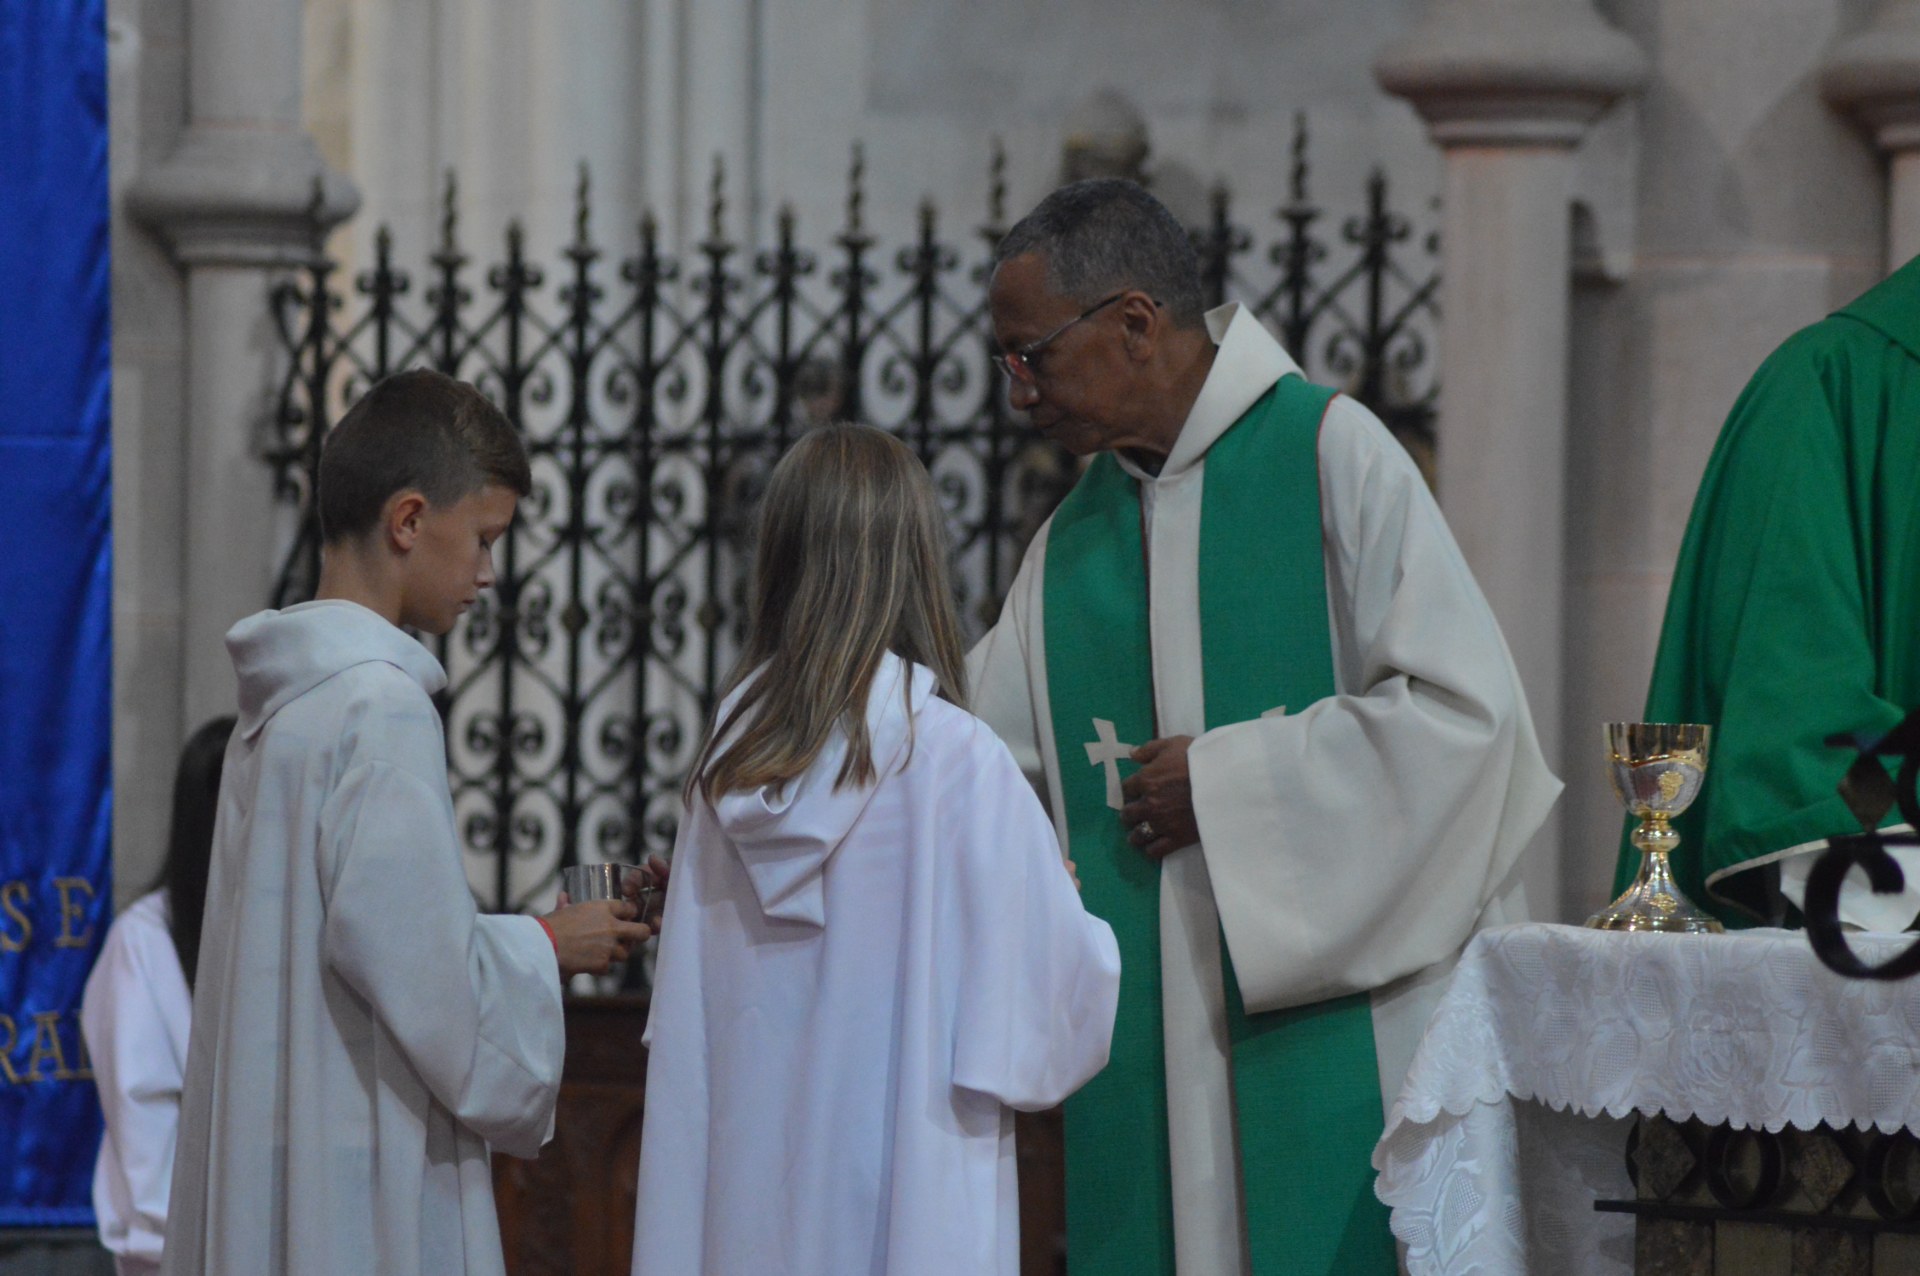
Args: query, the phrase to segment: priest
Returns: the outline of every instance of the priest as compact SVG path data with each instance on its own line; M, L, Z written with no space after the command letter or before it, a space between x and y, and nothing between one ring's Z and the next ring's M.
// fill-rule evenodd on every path
M1707 785L1676 826L1683 837L1672 863L1678 883L1694 900L1734 925L1795 919L1810 863L1829 837L1860 829L1835 789L1854 754L1823 743L1833 733L1883 734L1920 701L1920 273L1917 259L1839 311L1793 335L1762 364L1733 407L1705 470L1676 567L1645 715L1651 721L1708 723L1715 727ZM1887 897L1849 888L1841 897L1842 919L1872 930L1903 930L1920 915L1920 850L1890 847L1905 869L1908 890ZM1622 890L1638 868L1640 853L1624 844L1618 873Z
M1373 1196L1369 1155L1450 960L1477 927L1522 916L1516 862L1560 790L1541 758L1522 690L1496 623L1412 463L1372 414L1349 398L1310 384L1253 315L1233 305L1204 313L1198 263L1182 227L1138 185L1100 178L1058 189L1000 241L988 300L1012 403L1040 433L1093 463L1029 548L997 624L971 655L977 710L1043 775L1061 840L1078 866L1087 906L1116 930L1124 978L1110 1066L1067 1104L1068 1248L1075 1276L1393 1272L1397 1260L1384 1209Z

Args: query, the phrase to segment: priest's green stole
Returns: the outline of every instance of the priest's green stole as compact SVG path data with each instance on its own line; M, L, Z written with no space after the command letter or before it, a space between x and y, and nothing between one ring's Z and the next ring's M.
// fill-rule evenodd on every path
M1113 925L1122 960L1122 986L1110 1063L1066 1105L1068 1260L1072 1276L1171 1276L1175 1272L1159 934L1160 869L1132 846L1110 798L1106 742L1142 743L1158 735L1152 677L1146 562L1138 487L1109 454L1099 456L1053 517L1046 554L1043 594L1047 673L1069 841L1088 909ZM1370 1153L1384 1126L1369 998L1364 993L1283 1011L1247 1015L1223 944L1234 1100L1252 1271L1257 1276L1392 1276L1397 1261L1385 1210L1373 1195ZM1206 727L1252 720L1280 705L1294 712L1334 693L1319 497L1318 431L1331 391L1288 375L1210 448L1204 473L1198 579Z

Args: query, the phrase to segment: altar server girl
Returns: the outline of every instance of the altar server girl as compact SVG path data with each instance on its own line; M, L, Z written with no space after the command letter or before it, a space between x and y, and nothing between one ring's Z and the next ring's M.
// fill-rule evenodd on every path
M966 710L963 652L949 585L941 510L927 471L900 441L877 429L837 424L807 433L775 468L763 502L746 644L691 779L671 876L653 997L634 1262L638 1275L1015 1274L1019 1247L1012 1110L1055 1106L1106 1063L1120 974L1112 931L1084 910L1049 821L1005 745Z
M230 715L206 722L184 744L176 769L167 855L157 886L137 899L112 923L83 993L81 1020L105 1119L105 1133L97 1159L92 1192L101 1243L113 1254L118 1276L148 1276L158 1272L163 1244L191 1014L191 989L197 961L223 756L235 721Z

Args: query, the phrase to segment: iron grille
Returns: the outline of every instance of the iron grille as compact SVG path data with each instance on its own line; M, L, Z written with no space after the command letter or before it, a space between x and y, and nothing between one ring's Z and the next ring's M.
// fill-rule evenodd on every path
M1076 475L1071 460L1021 430L994 372L984 298L986 263L1005 223L1004 158L995 147L984 226L949 240L932 205L921 206L913 235L889 249L865 222L863 158L855 147L844 226L823 249L804 246L791 210L780 213L771 246L755 252L727 239L724 172L715 164L704 239L681 260L664 254L655 222L642 221L634 254L612 262L591 234L588 175L581 172L573 237L551 269L531 260L519 224L508 226L502 260L480 273L459 241L457 183L448 175L439 246L420 268L399 266L388 229L375 233L371 267L343 288L323 251L272 294L273 317L288 360L267 460L296 527L275 586L275 607L312 596L320 546L311 497L322 433L375 378L427 365L480 386L522 430L534 465L534 490L497 552L499 583L436 648L451 677L444 699L452 786L474 890L488 907L514 911L545 902L561 864L632 858L669 849L680 816L678 792L745 624L750 514L772 463L796 435L822 419L859 419L898 433L930 467L947 508L964 621L976 635L991 622L1027 541ZM1305 121L1293 137L1289 199L1262 254L1220 189L1195 237L1213 298L1246 300L1276 329L1312 378L1343 386L1378 411L1417 456L1430 456L1435 395L1427 349L1436 314L1435 242L1390 208L1384 175L1370 178L1363 207L1331 234L1308 196Z

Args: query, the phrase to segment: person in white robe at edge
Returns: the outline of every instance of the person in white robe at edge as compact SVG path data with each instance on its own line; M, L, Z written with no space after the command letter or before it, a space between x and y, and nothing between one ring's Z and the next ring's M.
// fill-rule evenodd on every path
M901 441L870 427L829 424L804 435L772 473L759 525L751 632L690 780L667 896L648 1030L649 1055L633 1261L637 1276L1016 1276L1019 1222L1012 1112L1056 1105L1106 1063L1120 972L1112 930L1087 913L1038 798L1003 743L965 709L964 653L950 591L940 505L925 469Z
M504 1261L491 1187L490 1148L532 1157L550 1136L564 1049L560 980L574 972L602 970L650 934L627 901L582 902L540 917L478 915L463 869L448 783L441 721L431 697L446 684L440 663L400 626L443 635L494 580L491 552L531 484L525 452L507 419L474 388L422 369L381 380L352 407L324 442L317 491L324 543L317 600L243 619L226 636L239 679L239 713L220 793L163 1267L168 1276L503 1276Z
M1138 185L1113 179L1079 182L1054 192L997 245L988 305L1012 404L1041 435L1094 463L1026 552L997 623L969 655L975 709L1045 781L1061 840L1077 863L1089 908L1112 920L1111 900L1139 908L1134 922L1116 921L1125 972L1112 1066L1066 1108L1070 1264L1075 1274L1172 1270L1186 1276L1393 1270L1396 1258L1367 1159L1452 961L1476 928L1525 918L1516 862L1561 789L1542 759L1521 686L1495 621L1413 463L1368 409L1313 385L1252 313L1233 303L1205 312L1197 261L1183 229ZM1338 1023L1350 1051L1323 1063L1308 1035ZM1338 1149L1319 1143L1339 1108L1350 1126ZM1292 677L1306 692L1253 696ZM1264 664L1260 643L1286 635ZM1122 1041L1145 1042L1123 1065Z
M120 1276L152 1276L160 1268L191 1016L191 991L197 963L222 759L235 721L228 715L203 724L182 747L174 782L167 855L157 883L120 913L110 927L82 994L81 1025L106 1122L92 1189L98 1232Z

